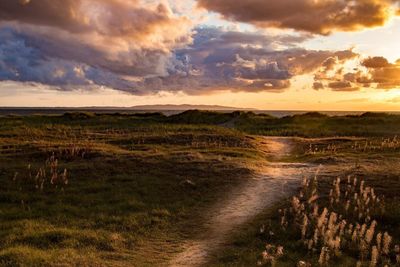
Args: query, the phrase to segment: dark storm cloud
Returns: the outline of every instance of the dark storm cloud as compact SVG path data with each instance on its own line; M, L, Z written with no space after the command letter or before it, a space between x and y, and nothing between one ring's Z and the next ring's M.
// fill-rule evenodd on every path
M262 27L268 27L287 28L319 34L328 34L334 31L353 31L368 27L382 26L389 18L388 11L398 0L357 0L353 1L343 0L334 1L328 0L317 1L305 0L281 0L277 1L273 0L243 0L239 1L223 0L198 0L199 6L221 14L226 18L235 21L250 23Z

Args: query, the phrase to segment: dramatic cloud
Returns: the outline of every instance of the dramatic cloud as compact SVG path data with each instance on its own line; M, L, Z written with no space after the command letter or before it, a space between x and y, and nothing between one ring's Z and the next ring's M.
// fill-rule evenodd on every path
M362 65L366 67L368 72L367 75L365 75L358 77L357 81L361 83L374 84L377 86L375 87L381 89L385 89L400 88L400 62L398 61L393 64L387 62L383 65L382 58L370 58L362 62Z
M390 63L385 58L370 58L360 62L357 71L348 70L344 67L347 63L360 57L351 50L337 51L319 51L300 48L301 43L311 38L309 33L293 33L285 35L269 35L264 32L243 32L214 27L194 27L186 17L174 13L166 3L152 0L20 0L0 0L0 76L0 81L13 81L45 84L59 90L87 89L102 86L138 95L150 94L163 91L176 92L180 91L190 94L205 94L213 91L222 90L256 92L262 91L281 92L290 87L293 77L307 74L316 76L313 88L317 90L328 88L338 91L351 91L363 87L375 85L381 88L398 87L399 65ZM274 1L275 6L287 1ZM319 1L306 1L308 6ZM331 4L332 8L336 6L333 1L324 1ZM293 6L300 5L301 1L297 1ZM352 1L356 9L358 2ZM244 3L258 3L257 1Z
M314 89L318 90L327 87L333 90L340 91L353 91L362 88L391 89L400 88L400 60L395 63L390 63L385 57L376 57L362 58L359 54L355 63L352 69L345 68L343 61L335 60L329 68L321 67L315 75Z
M151 81L152 86L156 85L167 90L181 90L194 94L217 90L246 91L254 92L261 91L281 91L291 86L290 80L295 76L315 72L329 57L335 57L341 60L348 60L356 55L351 51L342 51L336 52L307 50L295 47L297 43L306 40L308 36L271 36L233 31L225 31L219 28L201 28L196 30L193 44L184 49L176 50L175 70L170 70L170 75L162 78L147 79L147 82ZM285 43L287 48L277 49Z
M0 20L7 21L16 21L33 25L54 27L65 30L72 33L95 33L112 37L134 38L138 41L150 41L151 38L155 38L159 41L173 42L177 36L174 33L182 27L175 27L179 23L186 23L180 18L174 18L170 9L164 4L153 5L141 3L137 0L123 1L125 0L28 0L23 1L13 0L2 0L0 3ZM184 29L186 25L182 25Z
M0 38L5 41L0 44L0 79L27 82L33 82L51 85L63 90L68 90L85 87L104 86L140 95L164 91L181 91L191 94L202 94L218 90L245 91L255 92L262 91L281 91L290 87L290 81L294 76L312 73L328 63L330 57L342 61L355 57L352 51L341 51L337 52L305 50L297 47L298 43L306 40L309 36L270 36L254 33L246 33L234 31L226 31L220 28L200 28L195 30L192 43L184 47L174 49L167 53L160 50L143 48L122 53L123 56L112 59L112 55L97 45L89 45L81 40L79 36L72 35L67 38L47 29L43 31L25 26L21 27L12 26L0 28Z
M27 1L5 0L0 2L0 26L12 28L29 41L28 45L44 50L51 56L62 57L63 59L74 60L98 67L111 68L112 71L124 72L129 75L139 73L139 75L159 75L165 72L166 59L170 56L172 50L190 43L191 22L185 17L178 17L173 14L167 5L163 4L154 5L137 1L109 0L33 0Z
M84 63L53 57L49 57L39 49L28 45L29 41L25 36L18 35L13 29L2 29L0 32L0 39L3 40L0 44L0 79L24 82L32 82L45 84L54 86L61 89L76 88L82 86L92 86L96 85L116 87L120 90L131 91L135 90L132 83L125 80L114 74L101 69L91 67Z
M186 46L191 40L191 23L186 17L174 15L166 4L153 4L148 2L115 0L33 0L27 1L5 0L0 2L0 33L2 37L0 56L0 80L30 81L53 85L63 89L70 89L90 85L101 85L135 93L141 90L136 89L144 78L156 76L161 77L167 75L170 62L173 57L173 50Z
M389 18L392 12L391 8L399 1L395 0L355 0L351 1L345 0L281 0L277 1L273 0L243 0L239 1L221 0L198 0L200 6L212 11L218 12L226 18L231 20L249 23L262 27L271 27L286 28L320 34L328 34L334 31L352 31L375 26L382 26Z

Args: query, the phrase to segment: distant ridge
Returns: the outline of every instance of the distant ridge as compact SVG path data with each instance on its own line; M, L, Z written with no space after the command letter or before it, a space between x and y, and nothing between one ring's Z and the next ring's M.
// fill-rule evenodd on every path
M255 110L257 109L249 108L241 108L225 106L213 105L192 105L188 104L176 105L169 104L165 105L140 105L131 107L130 109L137 110L191 110L195 109L200 110L230 110L228 111L237 110Z
M76 111L83 110L102 110L135 111L180 111L193 110L195 109L200 110L223 111L237 111L235 110L244 111L253 111L258 110L253 108L241 108L225 106L213 105L195 105L185 104L179 105L168 104L164 105L140 105L128 107L108 106L96 106L74 107L0 107L0 109L14 109L18 110L18 109L41 110L72 110L70 111L78 110Z

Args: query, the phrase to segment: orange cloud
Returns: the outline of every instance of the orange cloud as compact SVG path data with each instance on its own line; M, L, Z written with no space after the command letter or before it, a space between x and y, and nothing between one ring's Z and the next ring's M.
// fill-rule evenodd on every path
M104 86L140 95L164 91L183 91L190 94L202 94L217 90L246 91L254 92L263 91L281 92L290 87L293 78L300 75L315 75L314 89L319 90L326 87L338 91L350 91L365 87L391 88L399 85L400 63L389 63L386 59L377 57L361 60L356 70L350 71L344 67L349 60L354 60L361 57L351 50L337 51L302 50L298 45L308 39L312 34L269 35L258 32L242 32L214 27L194 27L185 16L172 12L168 4L151 4L158 1L119 0L0 0L0 77L0 81L7 80L47 84L63 90L96 86ZM362 6L359 1L307 0L250 0L234 3L221 0L210 1L200 0L200 4L214 6L232 12L238 7L246 7L240 16L254 18L257 25L271 25L325 34L334 29L349 29L355 25L366 27L375 20L382 24L386 18L381 16L394 2L390 0L375 1L364 0Z
M367 28L384 25L388 19L391 8L398 0L357 0L353 1L341 0L281 0L277 1L273 0L243 0L239 1L223 0L199 0L199 6L221 14L226 18L231 20L249 23L262 27L270 27L285 28L325 35L335 31L355 31L363 28Z
M362 65L368 68L384 68L390 66L390 65L387 59L383 57L370 57L364 60L363 59Z
M367 88L372 87L378 89L391 89L400 88L400 62L399 60L394 63L390 63L385 57L371 57L362 59L360 55L356 56L360 58L357 66L351 71L345 71L343 66L346 61L337 61L333 67L329 70L323 66L316 72L315 77L314 89L318 90L327 87L334 90L352 91L361 88Z
M337 81L333 82L330 82L328 85L329 88L335 91L357 91L358 89L357 87L353 87L353 86L350 82L346 81Z
M169 50L177 44L188 41L187 36L192 24L185 16L175 16L166 4L145 4L137 0L126 1L122 0L33 0L27 1L5 0L0 2L0 21L25 25L29 25L37 31L42 27L51 29L61 31L65 34L79 35L80 40L86 38L90 45L96 44L100 46L105 44L109 47L118 47L125 50L139 47L154 48Z

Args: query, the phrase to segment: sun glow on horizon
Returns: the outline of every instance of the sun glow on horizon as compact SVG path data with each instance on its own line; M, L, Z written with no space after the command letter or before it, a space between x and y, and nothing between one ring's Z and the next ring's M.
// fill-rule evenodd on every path
M6 89L14 93L9 95L6 91L6 96L0 97L0 106L17 107L80 107L99 106L108 107L112 106L121 107L129 107L137 105L189 104L196 105L218 105L242 108L253 108L261 110L290 110L343 111L400 111L400 89L388 90L364 89L360 91L347 94L337 94L337 92L325 90L318 91L306 88L290 89L281 93L271 92L260 92L256 93L242 92L218 92L206 95L188 95L182 92L174 93L170 93L166 92L152 95L142 96L137 96L106 88L89 91L85 90L62 92L55 92L54 90L47 88L38 89L37 87L14 88L17 84L10 83Z

